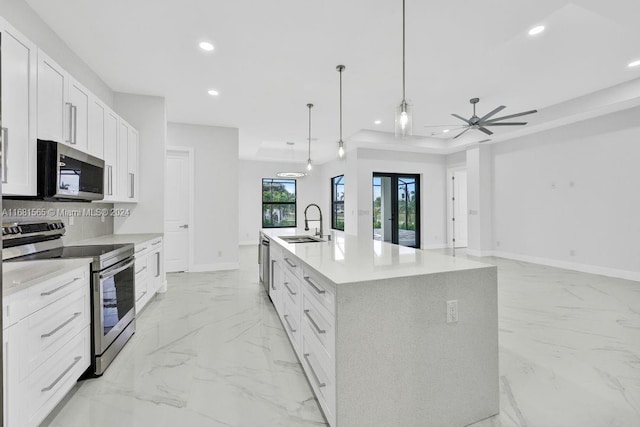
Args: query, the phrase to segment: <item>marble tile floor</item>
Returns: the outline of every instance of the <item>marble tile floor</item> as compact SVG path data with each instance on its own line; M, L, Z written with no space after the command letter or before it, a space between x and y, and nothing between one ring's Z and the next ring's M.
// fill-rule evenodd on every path
M170 274L168 293L155 298L139 318L136 334L101 379L80 382L69 397L43 425L54 427L135 427L296 426L325 426L324 420L275 312L258 281L255 247L241 247L241 267L238 271ZM477 427L640 427L640 283L621 280L503 259L482 258L499 266L500 415L473 425Z

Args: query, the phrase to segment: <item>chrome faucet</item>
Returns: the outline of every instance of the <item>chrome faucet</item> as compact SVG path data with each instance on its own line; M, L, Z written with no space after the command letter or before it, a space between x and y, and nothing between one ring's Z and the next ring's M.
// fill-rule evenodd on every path
M319 221L320 223L320 230L318 233L317 228L314 235L318 235L318 236L322 237L323 233L323 228L322 215L321 208L316 204L312 203L312 204L307 205L304 211L305 223L305 231L309 231L308 221ZM319 213L319 219L312 220L308 220L307 217L307 211L311 206L315 206L318 209Z

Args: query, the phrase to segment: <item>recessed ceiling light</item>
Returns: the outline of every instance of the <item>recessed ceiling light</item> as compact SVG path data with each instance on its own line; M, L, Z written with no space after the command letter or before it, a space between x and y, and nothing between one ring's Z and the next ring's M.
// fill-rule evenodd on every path
M207 93L212 96L218 96L219 94L219 92L213 89L209 89Z
M375 119L374 124L379 125L383 122L380 120L376 120Z
M631 68L640 66L640 60L636 60L631 62L627 66Z
M545 30L545 26L541 25L537 26L536 26L530 29L528 33L530 36L534 36L539 34L543 32Z
M204 41L199 43L199 47L203 50L209 52L214 50L214 45L208 42Z
M446 133L450 132L450 129L445 129L441 132Z

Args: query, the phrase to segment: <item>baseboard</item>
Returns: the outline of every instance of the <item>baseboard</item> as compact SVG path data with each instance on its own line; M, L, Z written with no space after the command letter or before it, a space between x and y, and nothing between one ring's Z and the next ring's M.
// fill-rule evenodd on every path
M249 241L240 241L239 244L241 246L246 246L253 245L257 246L258 245L258 241L256 240L253 240Z
M481 257L494 256L495 251L489 250L480 250L472 249L467 247L465 250L466 250L466 254L472 256L477 257ZM458 249L462 249L464 248L460 248Z
M640 272L630 271L598 266L556 260L506 252L498 251L492 251L494 256L498 257L554 267L587 273L600 275L634 281L640 281Z
M444 249L448 247L449 246L445 243L438 243L440 244L435 244L425 245L425 246L421 248L427 250L436 249Z
M239 269L239 262L233 262L229 263L204 264L193 265L188 272L207 272L229 270L235 270Z

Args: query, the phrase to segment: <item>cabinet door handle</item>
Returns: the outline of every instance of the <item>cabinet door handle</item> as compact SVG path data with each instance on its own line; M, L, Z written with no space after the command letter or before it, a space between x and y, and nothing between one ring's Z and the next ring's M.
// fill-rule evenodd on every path
M132 173L127 174L129 175L130 186L129 191L130 193L129 198L134 198L135 194L134 193L134 187L135 175L136 174Z
M311 363L309 358L310 354L305 352L304 357L308 364L311 372L316 382L318 387L321 388L326 386L326 383L322 383L316 373Z
M276 260L271 260L271 269L270 273L271 277L271 288L272 290L276 290L275 286L274 273L274 267L276 263Z
M309 320L313 326L319 334L323 334L326 333L326 330L321 329L316 322L311 316L309 313L310 310L306 309L304 312L306 316Z
M289 329L291 333L295 333L297 331L291 325L288 319L289 315L284 315L285 322L286 322Z
M73 126L72 119L72 104L68 102L64 104L67 107L68 111L68 134L66 139L65 137L65 142L72 144L73 144L72 137L72 124Z
M72 104L71 108L73 123L72 129L73 131L73 137L71 143L75 145L77 142L77 106L73 105Z
M74 278L74 279L67 283L61 286L50 291L44 292L43 292L40 294L42 297L51 295L71 285L77 281L82 279L80 278Z
M54 335L63 328L70 323L76 318L82 314L81 312L77 312L72 315L73 316L49 332L41 335L41 338L46 338L50 337Z
M284 258L288 265L292 267L292 268L296 268L297 266L296 264L292 262L289 258Z
M147 293L147 291L145 291L136 299L136 303L140 301Z
M323 289L319 287L311 280L309 276L304 276L304 280L311 285L318 294L325 294L326 291Z
M8 163L7 159L8 147L8 141L9 137L8 132L8 128L3 127L1 130L1 135L2 141L1 145L2 167L2 183L7 183L8 181L7 169Z
M287 289L291 295L297 295L297 293L292 290L289 286L289 282L284 282L284 284Z
M58 383L82 358L81 356L76 356L74 359L73 363L69 366L55 379L53 383L46 387L41 389L41 392L47 392L53 389Z
M156 252L156 258L157 256L156 263L156 274L155 278L160 277L160 257L160 252Z
M112 167L111 165L107 165L107 194L109 195L113 195L112 176L113 176L112 171Z

